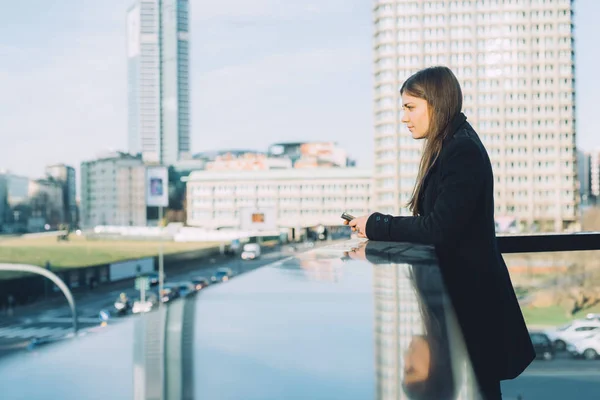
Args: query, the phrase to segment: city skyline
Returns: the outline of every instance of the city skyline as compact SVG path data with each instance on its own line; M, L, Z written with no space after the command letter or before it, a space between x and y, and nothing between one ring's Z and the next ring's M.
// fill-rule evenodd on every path
M268 144L283 141L326 139L339 142L357 161L358 166L371 168L373 160L372 89L372 2L335 0L278 6L276 1L265 0L252 6L233 0L211 4L190 0L191 18L191 104L193 153L227 147L265 148ZM2 167L20 175L41 176L46 165L62 162L78 167L82 161L91 159L108 148L127 151L127 121L126 12L129 5L112 0L100 3L85 1L54 4L38 1L41 12L31 18L22 4L11 4L6 11L10 22L0 28L9 42L0 48L7 61L0 70L6 88L0 120L0 129L8 133L12 143L1 150ZM600 146L600 139L593 131L593 96L600 87L592 69L598 60L593 41L597 28L592 20L600 4L590 1L577 1L575 5L576 70L578 146L587 151ZM26 15L33 30L22 32ZM52 37L41 46L37 39L41 36Z

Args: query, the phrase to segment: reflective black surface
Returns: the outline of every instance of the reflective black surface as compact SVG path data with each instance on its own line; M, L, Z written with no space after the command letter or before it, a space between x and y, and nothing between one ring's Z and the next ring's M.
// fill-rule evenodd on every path
M429 398L434 399L476 399L475 385L452 309L445 293L433 251L430 247L393 243L365 243L351 241L343 244L317 249L265 267L202 290L197 295L176 301L158 311L107 327L101 332L0 360L0 383L4 399L375 399Z

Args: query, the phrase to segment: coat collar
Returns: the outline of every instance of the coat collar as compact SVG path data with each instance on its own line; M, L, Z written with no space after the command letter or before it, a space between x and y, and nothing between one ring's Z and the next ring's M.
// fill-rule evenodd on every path
M455 133L464 125L467 120L467 117L461 112L455 116L450 123L450 128L447 135L444 139L443 142L444 144L451 140Z
M454 135L467 121L467 117L461 112L454 117L450 123L450 129L447 135L443 140L443 146L447 144L451 140ZM437 159L429 169L426 174L423 178L424 186L426 186L428 180L437 161ZM422 214L423 206L423 198L426 190L421 190L421 198L419 204L419 214L423 215Z

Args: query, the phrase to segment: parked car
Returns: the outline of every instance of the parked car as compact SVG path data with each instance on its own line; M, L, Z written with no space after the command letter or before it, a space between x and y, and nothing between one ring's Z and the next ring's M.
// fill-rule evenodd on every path
M530 332L530 337L534 347L536 353L536 357L546 360L553 360L555 352L554 347L552 342L546 334L542 332Z
M567 345L567 350L572 356L577 357L582 357L587 360L593 360L597 359L600 354L600 333L594 332L580 339L575 340Z
M204 277L195 277L191 279L191 281L195 286L195 290L197 291L202 289L210 285L210 280Z
M586 320L591 320L600 321L600 313L588 313L586 316Z
M224 267L220 267L222 268L218 268L211 278L212 283L219 282L225 282L227 281L233 277L233 273L231 269Z
M556 350L562 351L566 349L567 344L590 335L591 333L600 332L600 321L588 320L576 320L559 328L547 330L544 332L554 344Z

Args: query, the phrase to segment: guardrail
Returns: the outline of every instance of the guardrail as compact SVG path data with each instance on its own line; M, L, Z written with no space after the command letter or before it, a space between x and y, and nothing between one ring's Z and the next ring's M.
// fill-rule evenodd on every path
M531 253L550 252L573 251L600 250L600 232L579 232L570 234L548 234L532 235L498 236L498 243L501 253Z

